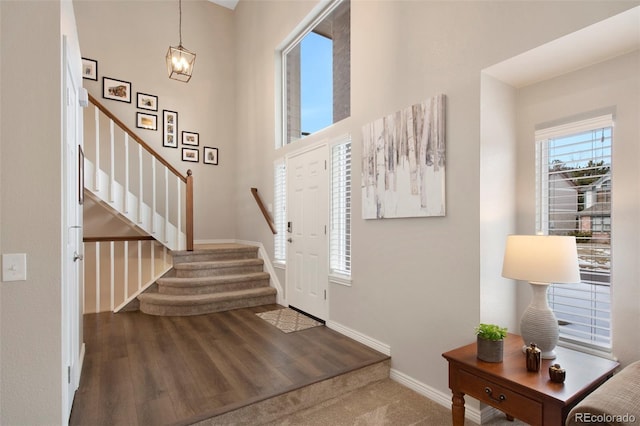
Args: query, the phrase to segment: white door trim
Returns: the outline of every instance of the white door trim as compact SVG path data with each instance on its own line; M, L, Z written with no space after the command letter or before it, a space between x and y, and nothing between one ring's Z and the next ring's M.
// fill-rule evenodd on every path
M289 191L290 182L289 175L291 172L290 162L295 159L301 156L317 150L323 150L325 165L328 166L329 156L329 141L325 139L318 143L306 146L287 154L285 158L287 173L287 212L293 211L289 207L289 203L293 201ZM328 284L329 280L329 258L328 235L325 233L324 254L324 276L317 278L322 281L326 297L323 307L322 312L307 312L323 320L329 320L329 305L330 301ZM290 244L287 242L287 255L285 281L286 294L288 302L292 304L293 296L293 287L294 283L292 277L293 272L292 269L293 262L289 253ZM328 227L329 213L329 174L326 166L325 180L324 184L326 190L324 204L324 215L325 223ZM287 238L291 237L291 234L287 233ZM304 310L304 307L296 306L296 307ZM289 212L287 218L289 221Z

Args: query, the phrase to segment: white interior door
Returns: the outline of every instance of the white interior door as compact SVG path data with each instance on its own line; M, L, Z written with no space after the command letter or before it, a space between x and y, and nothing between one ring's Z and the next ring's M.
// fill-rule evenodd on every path
M287 267L287 297L289 305L323 320L327 319L328 307L327 295L328 277L327 233L328 211L327 174L326 165L328 154L327 145L322 145L311 150L287 158L287 207L289 228L288 232Z
M63 128L63 201L64 205L63 218L63 269L62 292L62 354L63 412L65 423L68 423L74 396L79 380L80 340L80 291L82 240L82 211L79 201L80 190L79 145L83 142L80 131L81 113L78 96L81 82L80 69L76 70L70 57L66 38L65 37L63 55L64 71Z

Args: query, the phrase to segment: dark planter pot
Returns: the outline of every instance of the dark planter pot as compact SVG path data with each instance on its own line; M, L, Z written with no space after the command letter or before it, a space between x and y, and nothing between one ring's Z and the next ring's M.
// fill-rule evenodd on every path
M477 358L483 361L487 362L491 362L495 363L502 362L503 358L503 354L504 340L494 341L481 338L478 335L477 340Z

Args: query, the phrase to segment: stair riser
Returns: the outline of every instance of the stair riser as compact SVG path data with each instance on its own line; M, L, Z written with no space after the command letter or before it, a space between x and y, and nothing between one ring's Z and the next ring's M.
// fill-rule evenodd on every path
M187 286L163 285L160 281L158 284L159 293L163 294L180 295L208 294L247 289L263 287L269 287L269 279L263 279L261 280L251 280L231 282L221 282L209 285Z
M176 277L181 278L191 278L215 276L261 272L263 271L263 265L241 265L243 266L220 267L205 267L197 269L176 269Z
M196 305L185 306L163 305L152 304L142 301L140 303L140 310L144 313L152 315L167 316L184 316L199 315L236 309L276 303L276 295L263 296L223 301L219 302Z
M173 254L173 261L174 265L185 263L226 260L253 259L257 258L257 249L248 251L244 250L242 251L221 251L201 253L196 252L192 252L192 254Z

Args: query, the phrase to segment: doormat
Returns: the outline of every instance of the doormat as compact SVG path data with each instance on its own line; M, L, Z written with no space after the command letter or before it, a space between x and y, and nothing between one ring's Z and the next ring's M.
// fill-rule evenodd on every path
M289 333L323 325L323 324L289 308L285 308L266 312L258 313L256 315L273 325L285 333Z

